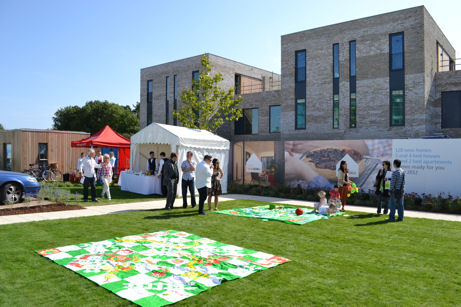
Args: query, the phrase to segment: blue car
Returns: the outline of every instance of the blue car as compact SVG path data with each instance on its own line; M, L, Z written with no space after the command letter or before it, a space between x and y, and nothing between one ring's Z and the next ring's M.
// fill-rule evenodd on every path
M3 203L5 204L10 203L17 203L21 201L24 197L37 196L39 193L41 187L35 178L27 174L8 171L0 171L0 204Z

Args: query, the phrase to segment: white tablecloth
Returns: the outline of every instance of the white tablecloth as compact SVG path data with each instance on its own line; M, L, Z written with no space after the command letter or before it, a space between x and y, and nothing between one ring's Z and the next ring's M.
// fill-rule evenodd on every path
M118 183L122 190L145 195L157 194L161 195L161 184L160 179L156 176L137 175L126 171L122 171L119 176L119 179Z

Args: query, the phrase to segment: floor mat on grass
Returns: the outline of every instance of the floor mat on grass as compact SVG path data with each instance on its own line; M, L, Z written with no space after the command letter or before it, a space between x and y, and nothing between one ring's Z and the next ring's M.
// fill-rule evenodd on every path
M171 304L195 295L212 287L219 285L224 281L245 277L253 273L267 269L289 261L288 259L223 243L189 233L172 230L114 238L98 242L84 243L36 251L37 253L81 275L121 297L142 306L161 306Z
M245 208L241 208L217 211L213 211L216 213L242 217L246 217L269 220L279 221L294 224L301 225L318 220L323 219L327 219L333 216L343 215L345 212L340 212L327 216L310 212L313 210L309 208L303 209L303 214L298 216L295 212L297 208L290 206L284 206L276 205L274 209L270 209L269 204L264 206L260 206Z

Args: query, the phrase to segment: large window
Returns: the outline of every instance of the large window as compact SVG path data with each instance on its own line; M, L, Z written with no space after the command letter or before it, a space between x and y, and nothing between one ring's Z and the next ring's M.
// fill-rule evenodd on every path
M174 111L177 111L178 92L177 85L177 75L174 75L174 86L173 88L174 92L173 99L174 97L173 106ZM173 124L176 125L177 125L177 119L174 115L173 120Z
M280 133L281 131L281 106L279 105L275 105L277 106L270 106L270 133Z
M333 129L338 129L339 127L339 79L340 75L339 70L339 44L335 43L337 44L333 44L333 99Z
M9 143L4 143L3 146L3 160L4 158L3 165L3 169L9 171L13 170L12 169L12 145Z
M350 101L349 114L350 128L356 128L357 124L356 119L356 41L349 41L349 75Z
M403 69L404 65L404 37L403 33L396 33L394 34L390 34L390 64L391 70L399 70Z
M337 44L333 44L333 77L335 78L339 78L339 44L335 43Z
M147 125L148 125L152 123L153 109L152 107L153 103L153 82L152 80L148 80L147 83Z
M235 124L235 134L237 135L250 134L258 134L259 118L259 113L257 108L253 108L249 109L243 109L243 116L236 121Z
M295 51L296 58L295 69L296 82L301 82L306 80L306 52L305 50Z
M438 42L437 45L437 71L440 72L446 71L450 71L454 70L454 63L453 61L448 54L444 49Z
M295 52L295 114L295 129L306 129L306 50L300 50Z
M199 81L199 71L193 71L192 74L192 86Z
M165 123L168 124L169 122L169 76L166 76L165 83Z
M445 92L442 92L442 111L441 128L461 128L461 91L449 91Z
M296 129L305 129L306 127L306 104L305 99L297 99L296 104Z
M391 93L391 125L394 126L400 126L404 125L404 116L405 112L404 107L404 95L403 90L392 90Z
M334 94L333 97L333 127L334 129L338 129L339 127L339 96L338 94Z
M356 116L356 107L357 109L356 102L356 93L350 93L350 128L356 128L357 123Z

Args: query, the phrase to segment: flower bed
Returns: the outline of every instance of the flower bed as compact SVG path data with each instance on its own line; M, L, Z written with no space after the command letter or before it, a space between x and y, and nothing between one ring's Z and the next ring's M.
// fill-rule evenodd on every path
M230 183L228 189L229 193L275 197L311 201L318 201L317 193L321 189L313 189L305 190L299 187L295 188L291 188L287 186L272 186L246 185ZM405 195L405 209L410 210L446 213L461 214L461 198L448 195L438 195L409 193ZM351 195L347 202L348 204L353 205L371 207L376 207L377 199L375 193L368 193L362 192Z

